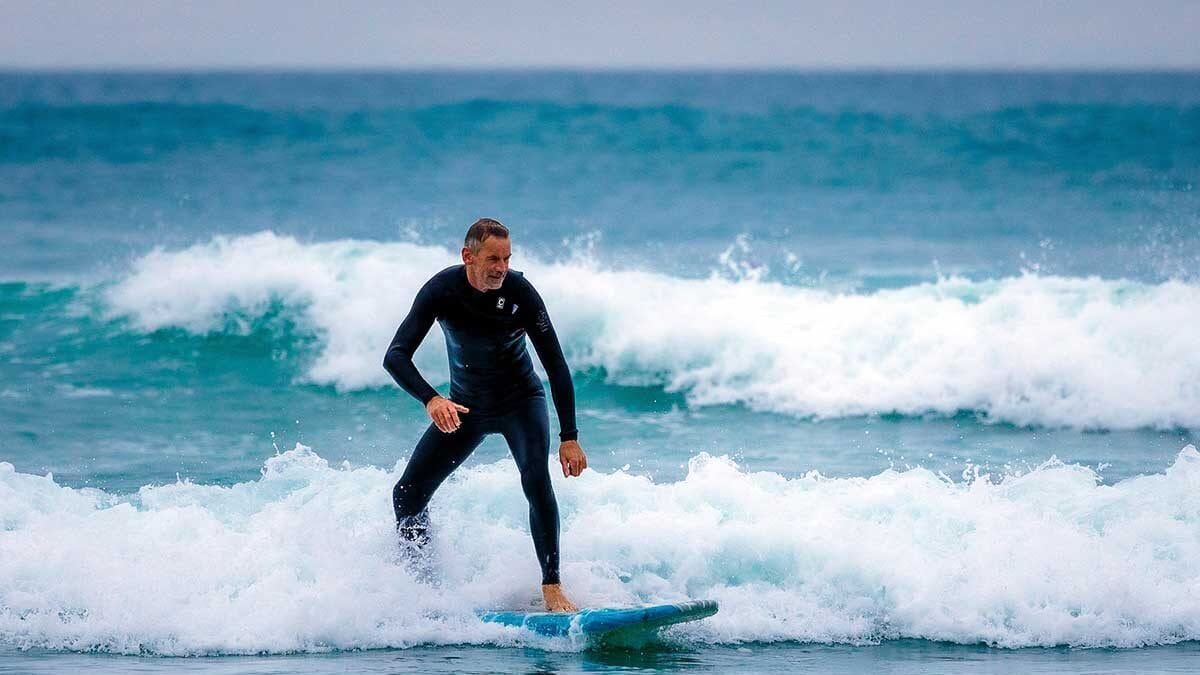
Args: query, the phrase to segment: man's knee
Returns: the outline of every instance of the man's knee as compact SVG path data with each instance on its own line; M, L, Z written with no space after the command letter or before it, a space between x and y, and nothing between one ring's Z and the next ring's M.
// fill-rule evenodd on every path
M554 497L552 485L547 467L544 463L537 467L526 467L521 472L521 482L523 491L530 503L554 502Z
M400 480L395 485L393 489L393 500L395 504L402 504L411 493L413 488L412 484Z
M425 495L426 491L421 482L407 482L402 479L393 487L393 504L398 519L409 516L414 516L423 510L428 499Z

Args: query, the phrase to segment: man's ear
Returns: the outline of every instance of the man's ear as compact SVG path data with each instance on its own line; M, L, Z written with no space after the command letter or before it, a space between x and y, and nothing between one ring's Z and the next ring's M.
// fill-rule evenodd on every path
M473 255L468 247L463 247L461 252L461 256L464 263L469 265L472 261Z

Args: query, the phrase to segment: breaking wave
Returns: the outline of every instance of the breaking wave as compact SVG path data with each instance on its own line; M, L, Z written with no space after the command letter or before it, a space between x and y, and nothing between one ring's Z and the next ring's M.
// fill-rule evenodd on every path
M879 413L951 415L968 409L987 419L1018 424L1100 429L1200 427L1200 358L1194 326L1200 325L1200 285L1179 281L1149 284L1123 280L1027 275L979 282L955 277L919 285L864 293L844 293L752 279L685 279L648 271L604 269L588 258L550 264L519 257L517 264L547 300L574 369L592 369L617 385L660 386L686 395L691 405L742 404L754 409L807 417L835 417ZM243 331L257 319L279 310L316 339L316 352L303 368L302 380L348 391L390 385L380 358L419 286L437 270L456 262L456 253L440 247L352 240L308 244L265 231L256 235L216 239L184 250L150 252L105 292L109 313L128 318L137 331L180 329L196 333ZM444 346L436 328L417 355L418 364L435 384L447 380Z

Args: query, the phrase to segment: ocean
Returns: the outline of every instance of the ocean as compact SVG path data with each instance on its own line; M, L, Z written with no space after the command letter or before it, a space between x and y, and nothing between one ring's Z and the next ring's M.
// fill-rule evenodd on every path
M1200 190L1200 72L449 71L420 72L0 72L0 672L205 670L223 672L743 671L1192 672L1200 642ZM671 629L641 652L542 638L476 620L475 610L531 606L539 579L516 469L499 437L489 438L431 502L441 586L418 583L396 561L390 491L429 419L381 368L382 354L424 280L457 260L465 228L481 215L500 219L513 231L513 262L544 296L575 377L580 437L591 467L581 478L553 480L561 511L564 586L582 606L717 599L717 616ZM415 358L426 378L445 392L449 369L436 326Z

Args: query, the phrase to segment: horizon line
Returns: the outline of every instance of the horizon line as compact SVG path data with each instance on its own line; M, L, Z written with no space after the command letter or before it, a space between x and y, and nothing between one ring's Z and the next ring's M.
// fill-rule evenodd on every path
M118 64L58 64L24 65L0 64L0 73L191 74L255 74L278 73L313 74L392 73L496 73L655 73L672 74L731 73L860 74L926 74L935 73L958 74L1056 74L1159 74L1200 73L1200 65L1029 65L844 65L822 64L800 65L481 65L443 64L407 65L275 64L214 64L174 65Z

